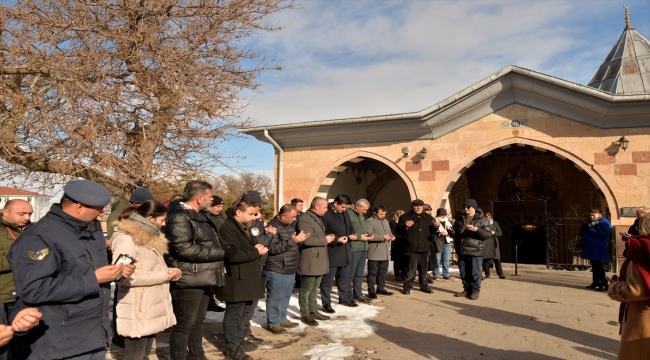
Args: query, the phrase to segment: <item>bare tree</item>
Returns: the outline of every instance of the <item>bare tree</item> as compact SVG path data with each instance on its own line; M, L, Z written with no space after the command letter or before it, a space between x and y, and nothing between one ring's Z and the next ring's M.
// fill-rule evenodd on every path
M99 182L118 195L128 194L135 186L156 184L186 174L201 176L226 159L217 146L219 142L235 135L234 128L250 125L250 120L241 117L245 105L240 98L241 91L257 89L256 78L263 70L280 68L247 48L241 41L260 32L277 30L279 26L267 23L269 15L293 6L291 2L279 0L17 0L0 4L0 34L2 41L0 53L0 180L20 178L52 185L62 177L82 177Z
M269 176L247 172L238 174L227 174L216 178L213 182L213 194L220 196L224 201L224 208L230 207L235 201L239 200L246 191L259 191L263 200L269 204L262 208L267 220L274 215L273 181Z

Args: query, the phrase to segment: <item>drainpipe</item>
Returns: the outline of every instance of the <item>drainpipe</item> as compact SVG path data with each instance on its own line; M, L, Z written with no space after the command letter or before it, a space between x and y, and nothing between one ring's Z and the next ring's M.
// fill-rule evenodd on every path
M279 151L278 166L278 174L277 178L278 188L278 192L276 196L277 205L275 211L278 212L280 208L283 204L282 200L283 188L283 170L284 150L280 146L269 134L267 129L264 129L264 135L275 148Z

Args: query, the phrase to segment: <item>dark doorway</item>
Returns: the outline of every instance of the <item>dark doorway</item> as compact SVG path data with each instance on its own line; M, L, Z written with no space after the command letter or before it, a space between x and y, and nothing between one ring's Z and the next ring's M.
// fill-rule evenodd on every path
M512 254L515 255L515 245L519 242L518 255L518 262L524 264L546 264L547 261L546 256L546 236L545 227L539 226L531 230L527 230L520 226L516 226L512 228Z

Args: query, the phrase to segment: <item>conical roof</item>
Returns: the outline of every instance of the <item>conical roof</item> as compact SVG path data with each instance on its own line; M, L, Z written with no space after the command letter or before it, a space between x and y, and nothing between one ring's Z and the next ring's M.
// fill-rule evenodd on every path
M650 42L637 32L630 24L628 8L626 6L626 27L619 39L588 85L588 86L619 95L628 94L650 94Z

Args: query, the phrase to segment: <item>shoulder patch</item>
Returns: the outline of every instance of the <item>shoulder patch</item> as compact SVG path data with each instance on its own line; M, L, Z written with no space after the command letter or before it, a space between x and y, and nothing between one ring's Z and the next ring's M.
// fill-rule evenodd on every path
M50 252L50 248L46 248L38 251L28 250L27 251L27 257L35 261L39 261L43 260L46 256L48 256Z

